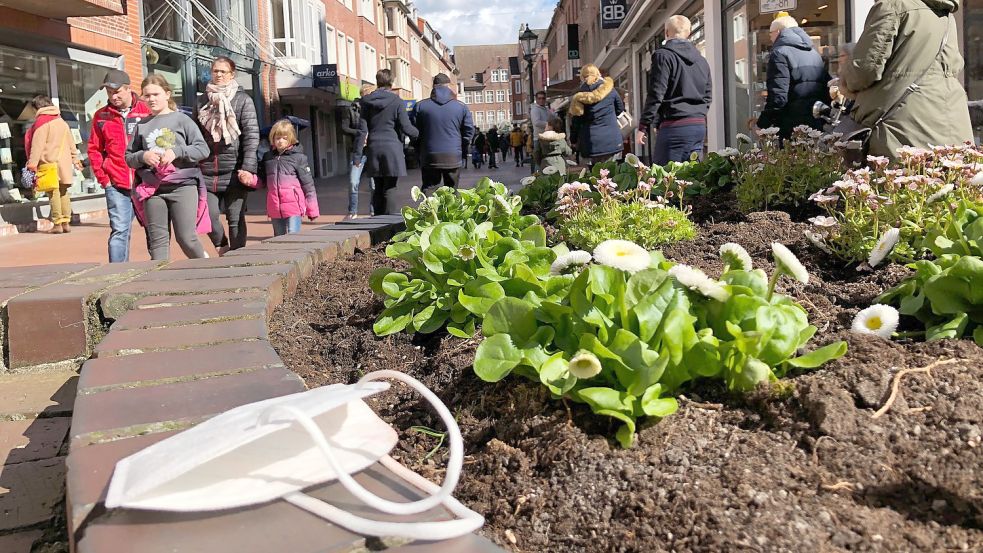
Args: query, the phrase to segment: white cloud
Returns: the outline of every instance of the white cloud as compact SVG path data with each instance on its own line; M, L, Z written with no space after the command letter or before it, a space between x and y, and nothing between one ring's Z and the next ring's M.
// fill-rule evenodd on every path
M483 6L473 0L421 0L415 3L420 14L443 38L444 42L450 46L484 44L503 44L517 42L520 26L528 22L533 28L544 28L548 25L556 4L554 0L500 0L491 5Z

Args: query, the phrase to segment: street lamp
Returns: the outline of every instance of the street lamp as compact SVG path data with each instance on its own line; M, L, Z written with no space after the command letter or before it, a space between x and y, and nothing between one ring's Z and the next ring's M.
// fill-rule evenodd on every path
M535 56L538 38L538 35L531 30L527 23L524 31L519 37L520 43L523 49L524 57L527 62L527 67L529 82L529 111L530 131L534 133L535 131L532 125L532 112L535 101L535 97L533 81L533 63ZM535 170L535 164L530 160L530 170L532 174Z

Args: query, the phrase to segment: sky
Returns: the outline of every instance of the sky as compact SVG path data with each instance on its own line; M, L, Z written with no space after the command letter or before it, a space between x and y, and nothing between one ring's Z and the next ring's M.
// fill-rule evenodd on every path
M528 23L534 28L544 28L548 26L557 0L450 0L416 0L415 4L419 13L442 37L445 44L452 47L461 45L498 44L517 42L520 25Z

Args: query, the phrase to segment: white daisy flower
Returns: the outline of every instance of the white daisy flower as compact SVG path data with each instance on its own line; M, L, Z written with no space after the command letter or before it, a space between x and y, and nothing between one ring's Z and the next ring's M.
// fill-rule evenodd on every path
M483 214L488 213L489 209L487 205L482 204L477 207L477 211L479 214Z
M593 257L598 263L631 273L637 272L648 268L651 259L648 251L631 241L611 239L601 243L593 250Z
M900 233L900 229L895 227L888 230L882 235L872 250L868 259L868 263L871 267L875 267L881 263L891 252L899 241Z
M726 302L730 295L726 288L717 281L707 276L704 272L697 268L681 264L677 264L669 269L668 274L674 278L679 284L693 291L712 299L722 302Z
M781 272L804 284L808 284L809 278L809 273L797 258L787 247L780 243L772 243L773 255L776 265Z
M556 260L551 264L550 271L551 275L562 275L568 268L576 266L582 266L591 262L592 258L591 253L581 250L575 250L566 254L558 256Z
M874 335L884 339L890 339L897 328L899 321L899 312L893 307L887 305L875 304L859 312L856 316L852 324L851 331L855 333L862 334Z
M640 165L640 161L638 157L634 153L630 153L625 156L625 162L631 166L636 168Z
M732 147L728 147L716 153L720 156L728 158L737 156L740 153L738 149Z
M422 200L425 196L419 186L413 186L411 189L411 197L413 201L418 202Z
M595 354L589 351L583 350L579 350L575 356L568 362L568 371L577 378L582 379L592 378L600 373L602 369L601 362Z
M565 163L569 166L575 166L578 164L574 161L569 159L565 159Z
M939 190L928 197L926 201L929 204L933 203L941 199L949 194L954 189L954 185L950 183L946 185Z
M752 259L746 249L735 243L726 243L721 246L719 252L720 257L724 264L731 269L750 271L753 267Z
M770 127L759 131L759 136L766 137L771 137L779 135L780 129L776 127Z
M511 214L513 210L510 202L505 199L501 194L495 194L493 198L500 208L507 213Z
M474 259L476 255L476 251L474 247L466 245L464 245L459 248L458 254L461 259L467 261Z
M977 187L983 187L983 172L979 172L971 179L970 184Z
M528 176L521 179L520 182L521 185L526 186L530 185L534 183L536 179L532 176Z
M558 173L558 169L556 167L549 165L548 165L542 169L542 173L545 175L550 175Z
M752 140L748 135L742 133L738 133L736 136L737 140L740 142L751 144Z
M804 231L804 235L811 244L819 249L825 253L832 254L832 252L826 244L823 238L819 235L810 231Z

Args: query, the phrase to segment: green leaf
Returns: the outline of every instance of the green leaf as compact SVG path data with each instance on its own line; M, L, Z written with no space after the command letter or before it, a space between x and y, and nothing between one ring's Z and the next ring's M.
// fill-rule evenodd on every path
M978 346L983 347L983 326L975 328L973 334L973 338L975 342Z
M673 286L672 279L665 278L661 284L653 291L636 303L632 309L638 321L639 327L639 338L645 342L651 343L662 323L666 311L677 294L677 290Z
M568 362L564 357L562 352L558 352L548 358L539 368L539 375L541 383L549 389L551 393L558 397L564 395L576 385L577 378L571 375L568 370Z
M782 305L761 307L757 310L755 318L756 330L769 337L757 357L762 361L770 366L777 365L792 355L800 347L799 336L809 325L805 314L800 308Z
M371 290L377 295L381 296L386 295L382 285L383 279L394 270L389 268L378 268L371 273L369 281Z
M590 388L583 388L575 392L576 396L589 405L595 412L598 410L606 410L620 412L629 414L633 412L633 402L634 398L628 394L608 387L592 387Z
M544 226L537 224L524 228L519 236L522 241L531 241L536 246L542 247L546 246L546 234Z
M470 312L481 317L485 316L496 301L505 297L505 292L502 286L497 282L488 281L487 279L479 278L470 281L462 288L458 292L458 301Z
M395 306L385 309L378 320L373 324L373 330L377 336L384 336L396 333L405 329L413 321L413 310L416 306L413 304L400 304Z
M535 315L535 308L529 303L517 298L504 297L493 304L489 309L483 321L483 333L487 336L499 334L509 334L515 342L523 345L528 343L537 331L538 327Z
M678 410L678 404L675 398L665 398L661 397L664 391L660 384L654 384L646 389L641 399L641 406L643 411L647 416L651 416L663 418L672 414Z
M963 334L969 322L969 318L967 313L963 312L955 315L950 319L938 325L931 326L926 329L926 341L930 341L944 339L953 339L960 338Z
M472 338L475 334L475 323L473 318L469 318L463 322L454 322L448 323L447 327L448 333L456 337L467 339Z
M474 366L474 370L478 377L487 382L498 382L507 376L522 360L522 352L515 347L510 337L506 334L496 334L482 341L477 348Z
M658 269L647 269L633 274L628 280L625 298L629 306L632 307L646 300L652 294L657 292L668 278L668 274Z
M434 246L440 246L448 251L456 253L463 244L467 243L470 234L461 225L454 223L440 223L434 226L429 238L431 248Z
M383 293L391 297L397 297L401 294L402 289L409 281L408 277L402 273L394 271L391 271L384 275L381 281L380 287Z
M831 360L841 357L847 352L847 343L844 341L838 341L819 348L813 351L791 359L786 362L789 366L807 369L816 368Z

